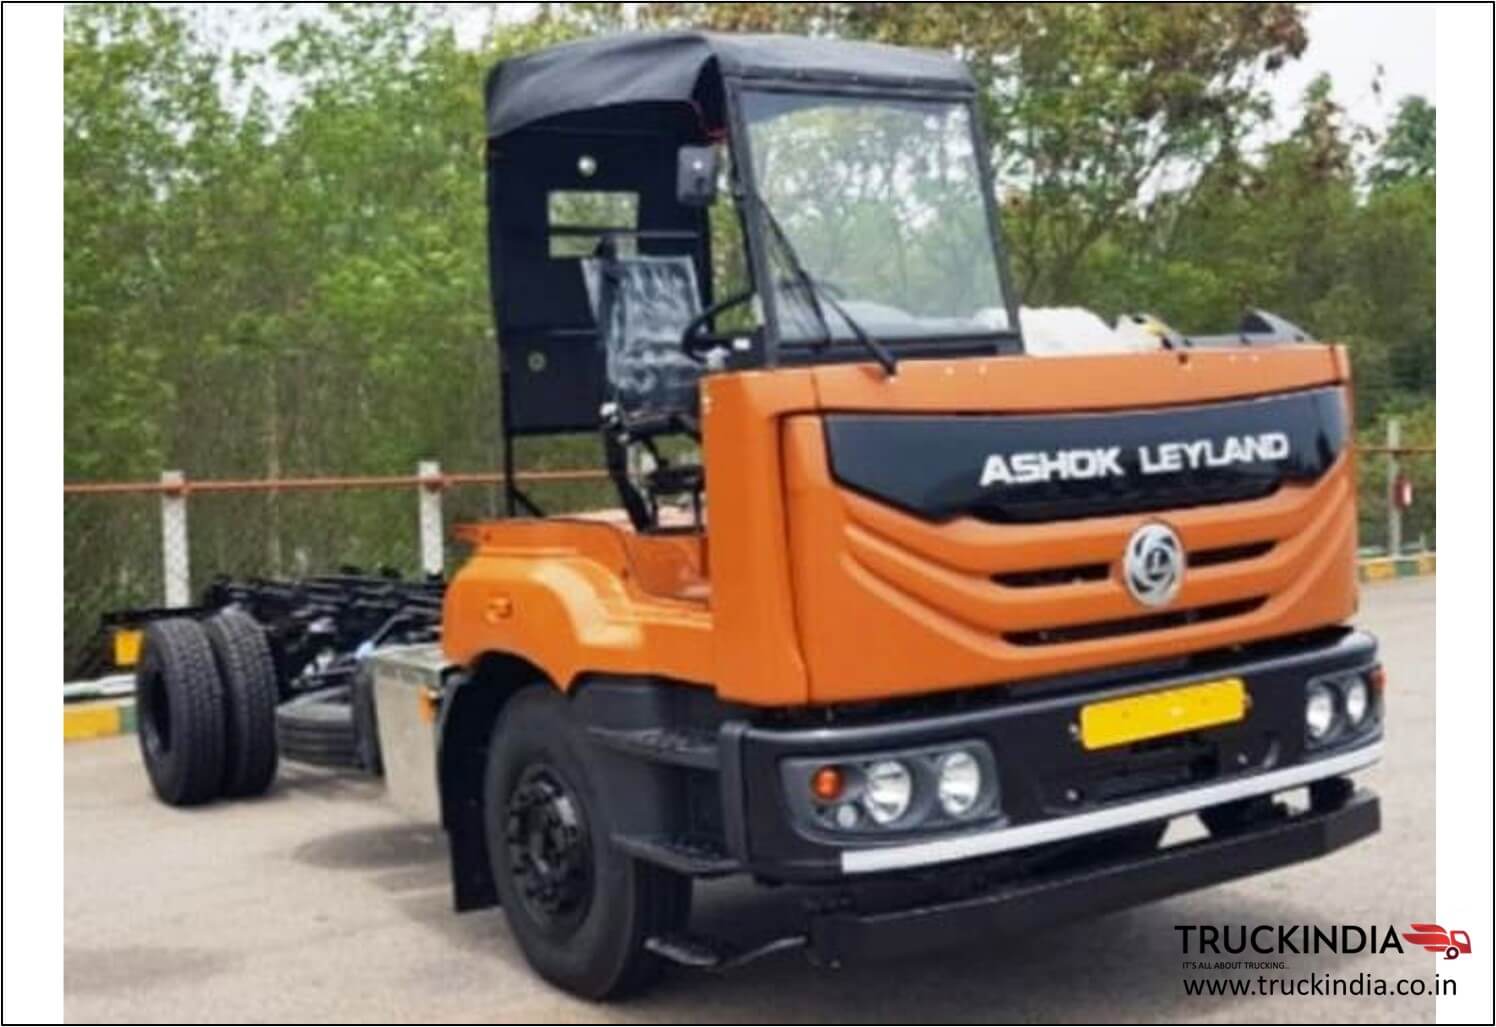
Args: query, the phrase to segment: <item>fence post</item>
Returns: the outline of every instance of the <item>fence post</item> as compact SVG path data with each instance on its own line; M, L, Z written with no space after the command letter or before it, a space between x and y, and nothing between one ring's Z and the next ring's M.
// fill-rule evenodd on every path
M442 506L442 484L440 466L437 461L420 461L416 473L423 480L418 489L421 564L423 572L429 575L443 574L445 566Z
M187 503L184 474L180 471L162 471L160 478L161 484L166 487L161 494L163 580L164 600L166 607L183 607L191 605L191 590L187 520Z
M1395 417L1390 417L1386 424L1387 512L1387 544L1389 555L1396 557L1400 555L1402 550L1402 512L1399 504L1398 485L1399 470L1400 420Z

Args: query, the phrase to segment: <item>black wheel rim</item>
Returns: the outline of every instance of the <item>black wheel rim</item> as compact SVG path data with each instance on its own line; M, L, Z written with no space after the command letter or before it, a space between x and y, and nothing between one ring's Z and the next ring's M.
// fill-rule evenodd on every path
M583 921L591 904L594 885L590 840L583 808L575 793L555 768L534 763L524 770L509 798L506 819L506 842L510 874L527 913L535 923L554 936L571 934Z

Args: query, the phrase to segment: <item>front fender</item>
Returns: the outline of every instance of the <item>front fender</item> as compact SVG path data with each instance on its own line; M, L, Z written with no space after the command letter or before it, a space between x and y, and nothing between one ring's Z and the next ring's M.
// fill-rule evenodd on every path
M508 652L536 666L559 687L568 691L583 673L662 676L687 681L711 681L711 614L704 605L645 593L638 588L623 545L612 526L576 521L498 522L480 527L480 548L454 578L446 593L443 620L443 644L450 661L467 667L484 652Z

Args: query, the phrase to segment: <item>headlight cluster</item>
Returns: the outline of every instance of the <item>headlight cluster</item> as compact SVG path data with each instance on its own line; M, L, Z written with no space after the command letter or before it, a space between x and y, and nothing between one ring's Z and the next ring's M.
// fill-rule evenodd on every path
M833 758L795 758L783 764L784 783L791 806L808 826L839 833L870 833L914 830L972 821L995 813L998 808L998 785L992 753L985 743L975 741L928 747L917 750Z
M1306 740L1310 746L1319 746L1335 740L1360 734L1376 722L1379 717L1382 686L1384 678L1380 666L1370 669L1312 678L1306 687L1304 712Z

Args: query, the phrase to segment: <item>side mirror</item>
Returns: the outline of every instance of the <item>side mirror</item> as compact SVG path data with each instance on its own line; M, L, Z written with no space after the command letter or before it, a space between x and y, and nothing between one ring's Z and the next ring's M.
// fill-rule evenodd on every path
M677 176L677 199L680 204L690 207L709 207L716 201L719 163L717 150L711 146L682 146L678 153Z

